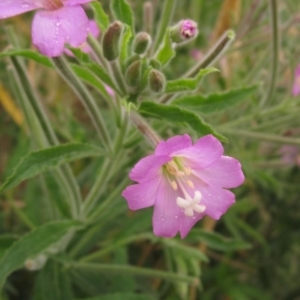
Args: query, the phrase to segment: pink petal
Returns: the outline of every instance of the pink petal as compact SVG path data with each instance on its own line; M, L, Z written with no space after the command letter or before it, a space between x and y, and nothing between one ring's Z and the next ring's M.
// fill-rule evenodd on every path
M148 182L146 182L129 186L122 192L122 196L127 200L129 208L132 210L136 210L148 207L154 205L158 187L161 180L161 176L160 178L156 178Z
M200 191L201 192L203 197L202 196L201 204L206 206L206 210L205 210L204 214L209 216L214 219L219 219L228 209L235 201L235 196L231 191L219 188L211 185L207 186L200 184L201 187L199 189L199 184L197 184L193 181L195 185L195 189Z
M100 32L100 30L97 24L94 20L89 20L89 26L88 24L89 32L93 37L97 38L99 36Z
M94 0L64 0L63 5L66 6L73 6L86 3L93 1Z
M226 156L222 156L222 157L209 167L205 169L198 170L194 170L194 174L209 185L211 184L218 187L223 188L233 188L237 187L243 183L245 178L241 168L241 165L239 161L231 157Z
M130 179L137 182L142 183L140 182L145 182L152 179L157 176L161 173L161 167L166 163L171 160L171 158L167 156L163 155L157 156L159 155L151 155L141 159L134 167L131 171L129 175Z
M205 213L206 212L199 214L194 212L194 217L188 217L184 215L185 214L181 212L180 221L180 227L179 232L180 230L180 235L182 239L186 237L186 236L194 225L201 219L204 217Z
M2 19L10 17L27 12L33 10L37 8L37 6L32 3L29 3L32 1L18 0L0 0L0 19Z
M162 180L158 188L154 207L153 222L153 230L155 235L165 237L174 237L179 230L179 219L181 211L180 210L176 203L177 193L171 186L168 181Z
M40 52L50 57L60 56L64 50L64 45L67 43L74 47L78 47L80 45L86 40L88 31L88 19L82 7L80 6L75 6L73 7L64 7L57 10L49 11L40 11L35 15L32 26L32 34L33 44L38 48Z
M183 150L192 146L192 142L190 137L186 134L185 134L181 136L177 136L170 138L166 141L161 141L156 148L155 153L157 155L170 155L174 156L179 153Z
M220 141L212 135L206 135L198 140L193 146L189 148L182 152L179 156L186 158L186 160L184 164L192 169L199 169L206 168L212 164L221 157L224 151L223 147Z

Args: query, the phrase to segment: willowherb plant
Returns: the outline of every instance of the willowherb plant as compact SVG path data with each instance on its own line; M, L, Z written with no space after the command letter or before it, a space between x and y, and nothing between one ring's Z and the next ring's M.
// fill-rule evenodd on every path
M160 12L159 23L152 2L136 3L141 12L135 20L131 6L124 0L113 0L109 3L85 0L1 0L0 5L0 18L4 19L37 9L32 24L32 43L38 51L20 48L17 36L9 26L5 31L9 45L0 57L6 57L7 71L31 141L31 150L15 166L0 188L5 195L35 186L38 191L35 204L51 212L47 218L42 216L40 222L34 221L26 211L14 206L19 218L31 230L20 238L11 237L0 262L0 285L4 284L11 273L24 267L29 271L37 270L32 299L100 299L103 295L128 299L163 299L163 287L149 289L149 283L135 278L141 276L174 282L176 291L181 299L187 299L188 291L200 286L200 268L202 262L207 261L203 241L219 250L225 249L236 250L250 247L236 233L236 239L226 240L221 235L192 227L205 216L213 224L235 203L235 194L227 189L239 187L245 180L240 161L240 152L236 150L233 157L224 155L223 143L231 142L222 133L235 134L251 138L251 132L231 129L226 123L240 124L243 117L239 111L230 109L256 92L259 85L251 85L229 90L223 94L212 92L203 96L201 83L209 81L209 75L219 70L211 66L221 59L235 39L235 32L229 28L224 28L223 32L205 53L201 60L193 60L189 46L196 43L202 28L186 14L174 21L179 14L177 1L169 0L156 4ZM62 80L57 86L69 87L81 104L88 116L81 122L74 112L69 120L57 117L42 101L43 90L33 85L27 64L27 59L51 70ZM268 93L261 102L263 106L271 100L273 79ZM23 185L19 184L38 175L42 184L29 180ZM160 258L154 268L153 261L157 252ZM54 289L54 296L48 298L47 290ZM83 133L80 138L74 134L73 129ZM152 252L144 249L151 242ZM141 248L146 254L138 259ZM297 85L295 80L293 93L297 94ZM280 142L289 142L288 138L279 138ZM48 282L55 277L58 285ZM104 280L99 274L110 274ZM258 133L254 136L261 139L265 137ZM123 281L122 288L117 288L119 281ZM173 290L169 289L168 295L172 298ZM79 161L79 167L72 162ZM204 121L203 115L211 122ZM207 83L204 90L209 91Z

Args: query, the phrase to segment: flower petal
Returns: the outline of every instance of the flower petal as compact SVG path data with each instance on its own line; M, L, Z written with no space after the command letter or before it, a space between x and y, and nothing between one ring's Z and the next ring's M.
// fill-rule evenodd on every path
M185 166L189 167L192 169L199 169L206 168L212 164L221 157L224 151L223 147L220 141L212 135L206 135L198 140L193 146L187 149L177 156L180 156L186 158Z
M198 213L194 212L194 216L192 217L188 217L182 213L181 212L180 219L180 227L179 232L180 230L180 235L182 239L186 237L186 236L194 225L201 219L204 217L205 213Z
M93 1L94 0L64 0L63 5L66 6L73 6L86 3Z
M64 49L64 45L67 43L74 47L81 45L86 40L88 31L88 19L82 7L80 6L76 6L72 7L64 7L57 10L49 11L40 11L35 15L32 26L32 34L33 44L38 48L40 52L50 57L58 56L62 54Z
M27 12L33 10L37 8L37 6L32 3L28 0L29 1L21 0L1 0L0 3L0 19L2 19L10 17Z
M233 188L237 187L242 184L245 178L241 168L241 165L239 161L231 157L226 156L222 156L219 160L207 168L202 170L193 170L194 174L209 185L211 184L218 187L223 188Z
M169 155L174 156L179 153L183 150L188 148L192 146L192 142L190 137L186 134L182 135L173 137L168 139L167 141L161 141L156 148L155 153L157 155Z
M142 183L140 182L145 182L152 179L160 174L162 165L166 163L171 160L171 158L167 156L163 155L157 156L159 155L150 155L140 160L134 167L131 171L129 175L130 179L137 182Z
M201 192L203 196L202 201L201 199L201 204L206 206L206 210L204 212L205 215L209 215L211 218L215 219L219 219L228 209L235 201L235 196L231 191L223 189L214 186L210 186L208 187L206 186L201 188Z
M155 235L165 237L174 237L177 233L179 229L179 219L181 211L180 210L176 203L176 199L178 194L170 185L167 180L162 180L158 188L155 202L154 206L153 221L153 230Z
M148 207L154 205L158 187L160 182L161 182L161 176L160 178L156 178L148 182L146 182L129 186L122 192L122 196L127 200L129 208L132 210L136 210Z

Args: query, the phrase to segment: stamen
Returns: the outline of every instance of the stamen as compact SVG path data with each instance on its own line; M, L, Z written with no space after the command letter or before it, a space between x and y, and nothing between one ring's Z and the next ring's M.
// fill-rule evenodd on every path
M187 182L188 186L194 189L194 185L192 181L190 180L185 181Z
M186 167L184 168L185 170L186 175L190 175L191 173L191 168L190 167Z
M171 185L174 190L177 190L178 188L177 183L175 181L171 181Z

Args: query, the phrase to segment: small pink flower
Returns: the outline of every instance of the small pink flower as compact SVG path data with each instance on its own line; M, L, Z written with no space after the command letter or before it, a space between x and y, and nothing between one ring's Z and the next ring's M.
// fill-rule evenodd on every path
M166 237L174 237L179 231L182 239L186 236L195 223L207 215L215 219L219 219L235 201L235 195L225 188L237 187L243 183L244 177L239 161L231 157L223 156L223 146L213 135L208 135L201 138L193 145L190 137L186 134L181 136L176 136L165 141L161 141L156 148L155 153L140 160L130 172L129 177L138 183L126 188L121 195L128 201L129 209L136 210L154 206L153 223L154 235Z
M86 40L88 32L88 19L83 8L79 5L93 0L0 0L0 19L2 19L37 9L40 10L35 14L32 25L32 39L33 43L38 49L42 53L50 57L60 56L63 53L65 44L69 44L74 47L81 45Z
M190 39L197 35L198 31L197 27L197 23L191 20L185 20L181 21L181 29L180 27L181 34L184 39Z
M298 96L300 93L300 64L296 67L294 75L294 80L292 92L293 96Z

